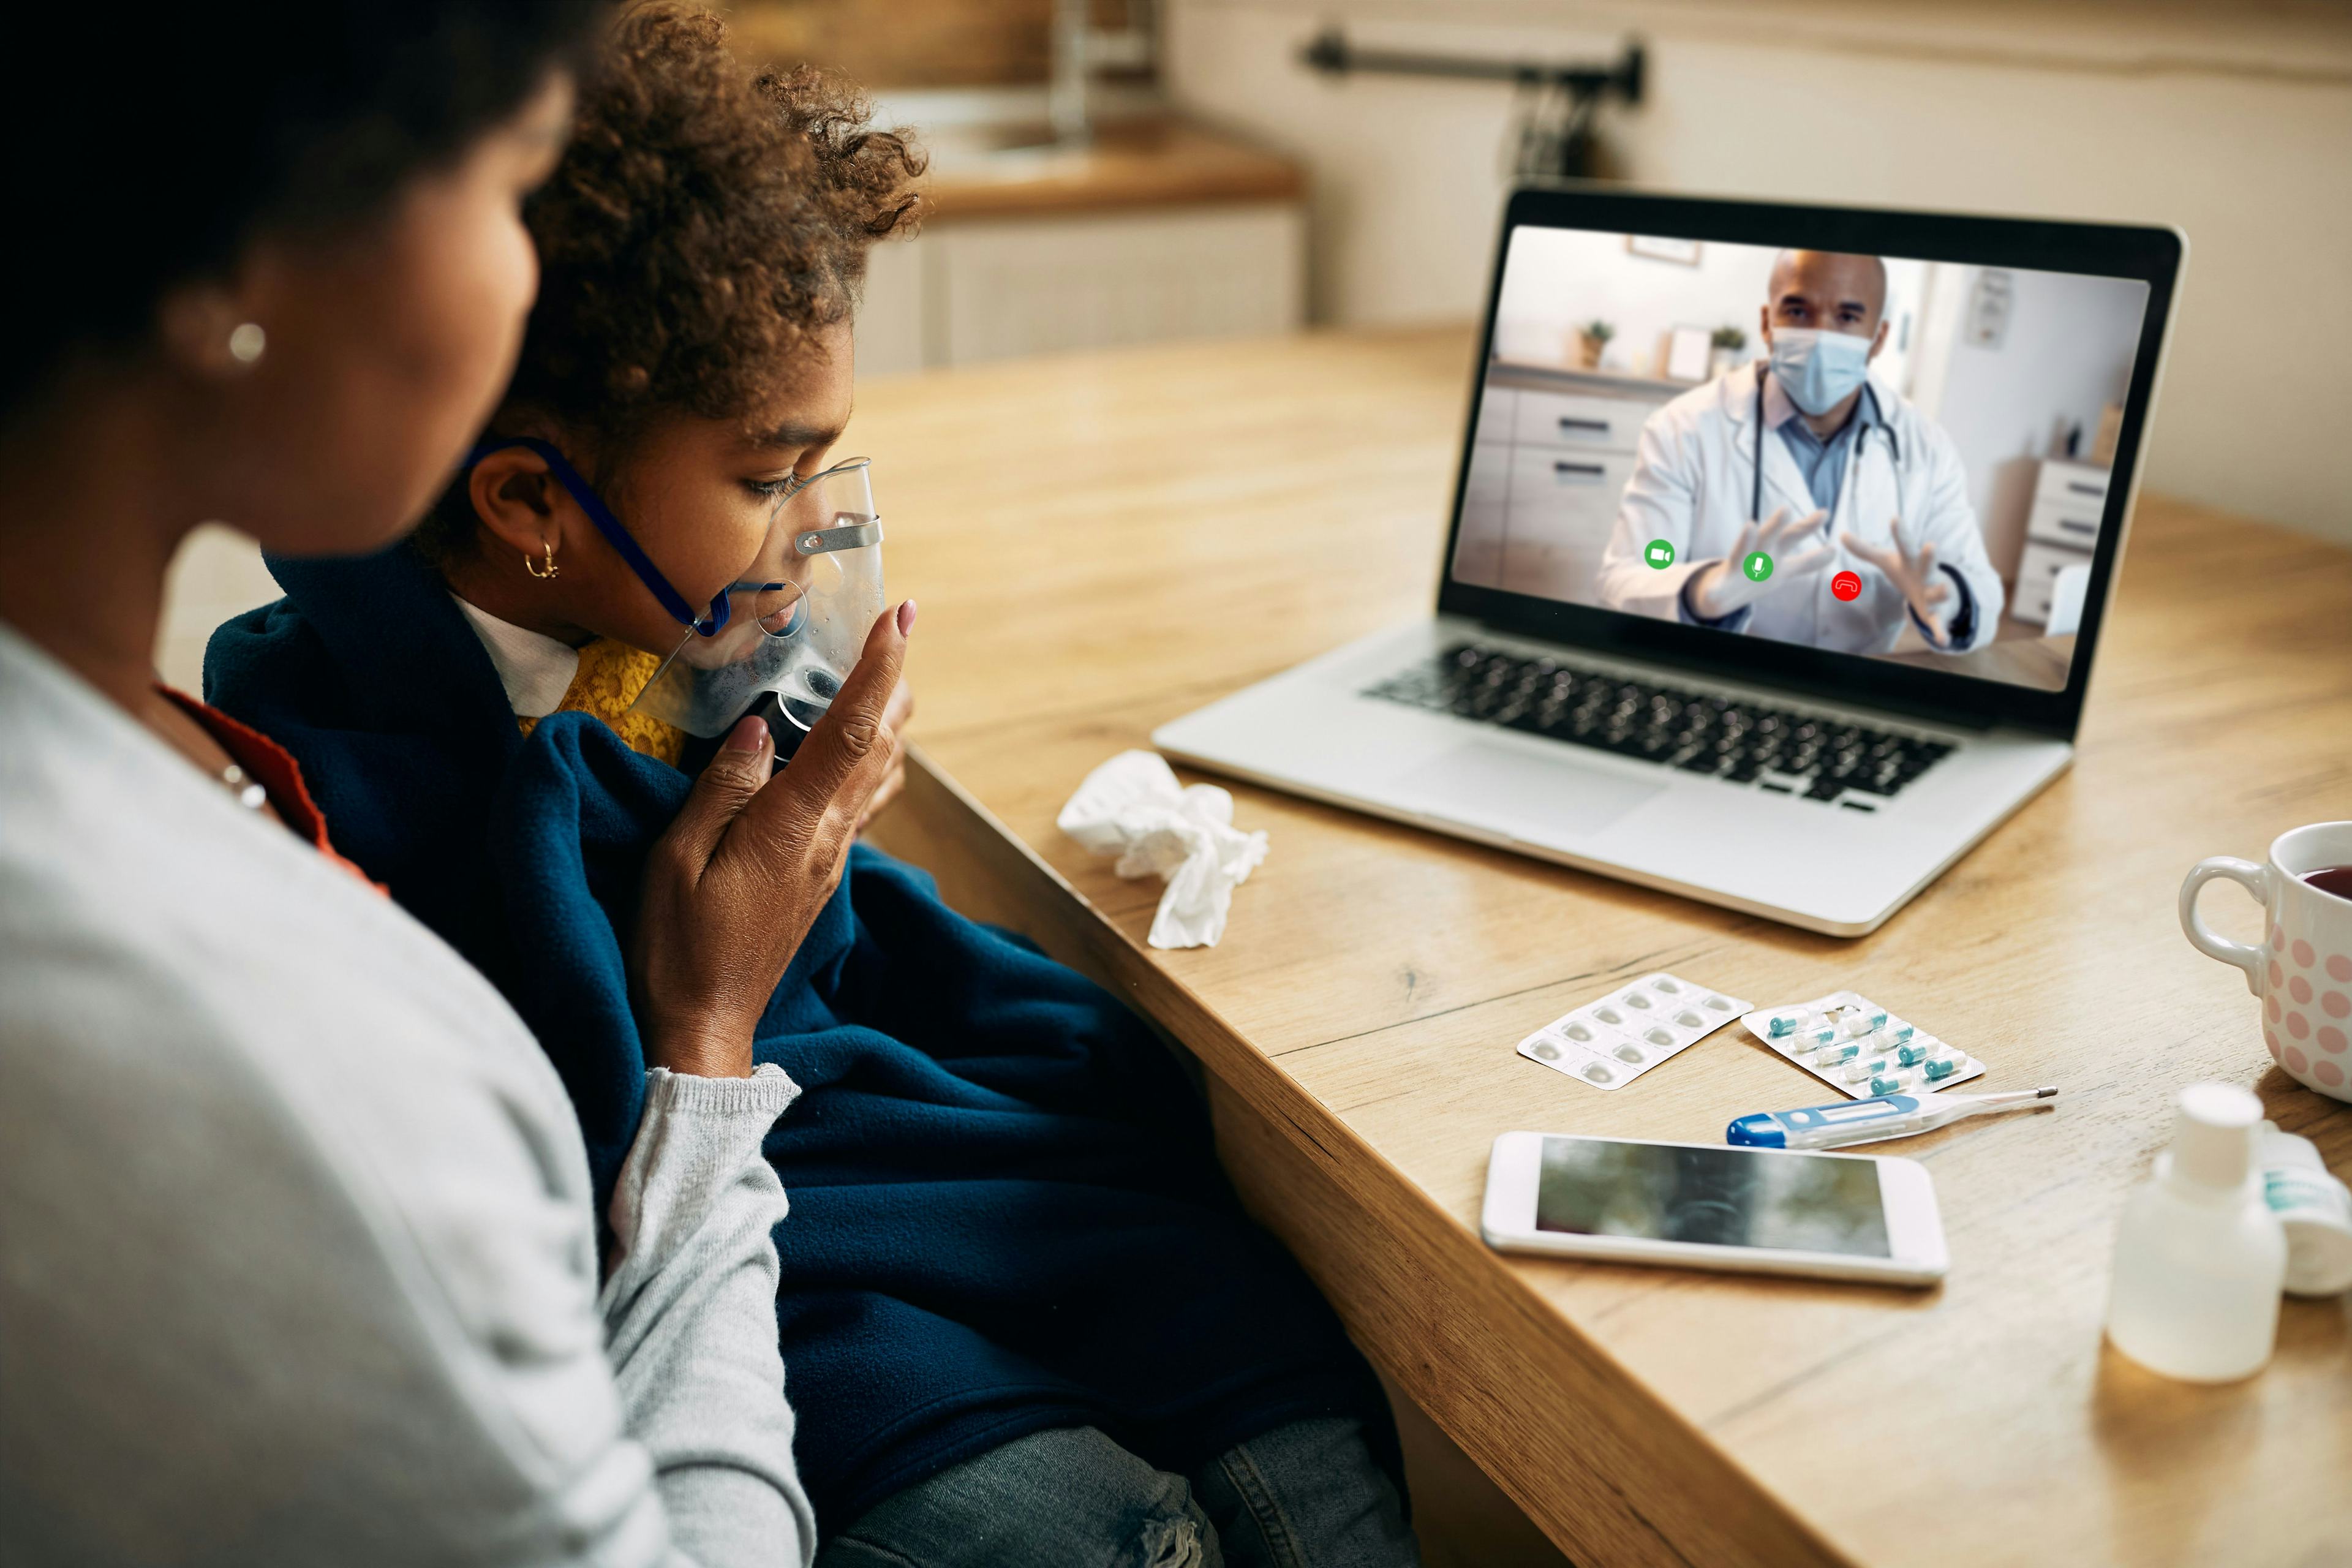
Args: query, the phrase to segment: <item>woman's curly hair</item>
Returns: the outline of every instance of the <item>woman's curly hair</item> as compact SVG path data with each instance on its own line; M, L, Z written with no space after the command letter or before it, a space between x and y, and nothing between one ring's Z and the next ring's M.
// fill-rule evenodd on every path
M811 332L848 317L863 280L867 247L916 226L922 201L911 187L925 161L906 132L868 130L871 104L847 84L812 68L750 69L732 54L719 16L691 5L656 3L625 10L582 76L573 139L550 180L524 207L543 274L505 407L549 416L608 457L662 414L742 419L770 397ZM431 554L473 537L473 515L461 482L448 494L418 537Z

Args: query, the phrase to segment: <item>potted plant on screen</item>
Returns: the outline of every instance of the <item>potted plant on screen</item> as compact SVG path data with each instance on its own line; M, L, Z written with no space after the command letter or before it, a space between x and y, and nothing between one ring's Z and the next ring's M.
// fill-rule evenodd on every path
M1588 369L1598 369L1607 345L1616 333L1613 326L1604 320L1595 319L1577 328L1581 367Z
M1712 332L1709 368L1711 376L1718 376L1736 366L1748 345L1747 334L1738 327L1725 325L1717 328Z

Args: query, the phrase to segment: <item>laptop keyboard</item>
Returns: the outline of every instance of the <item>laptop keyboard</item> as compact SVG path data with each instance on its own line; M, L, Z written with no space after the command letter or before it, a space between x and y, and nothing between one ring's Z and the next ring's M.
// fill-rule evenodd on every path
M1373 686L1363 694L1498 725L1723 780L1862 811L1874 810L1951 752L1951 745L1833 719L1744 701L1465 643Z

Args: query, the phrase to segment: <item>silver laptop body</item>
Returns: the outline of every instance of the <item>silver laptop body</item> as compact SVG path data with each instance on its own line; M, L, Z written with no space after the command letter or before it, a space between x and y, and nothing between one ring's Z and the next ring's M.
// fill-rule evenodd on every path
M1571 187L1517 192L1507 208L1436 615L1349 644L1158 729L1153 742L1176 759L1289 792L1836 935L1870 932L2065 768L2120 550L2184 246L2174 230L1714 201ZM1777 280L1780 247L1886 258L1888 348L1871 366L1873 395L1903 401L1948 436L1973 503L1945 521L1975 574L1977 610L2001 601L1979 650L1940 656L1913 635L1889 657L1705 626L1610 605L1611 582L1641 589L1645 511L1621 500L1644 461L1644 439L1754 376L1759 425L1769 410L1766 366L1725 354L1727 302ZM1612 351L1549 332L1546 310L1574 324L1588 300L1606 299L1625 319L1614 340L1665 324L1656 342ZM1826 570L1785 588L1784 606L1823 593L1824 626L1854 595ZM1731 505L1719 496L1688 520L1694 551ZM2053 407L2043 451L2014 449ZM1850 494L1869 446L1846 455Z

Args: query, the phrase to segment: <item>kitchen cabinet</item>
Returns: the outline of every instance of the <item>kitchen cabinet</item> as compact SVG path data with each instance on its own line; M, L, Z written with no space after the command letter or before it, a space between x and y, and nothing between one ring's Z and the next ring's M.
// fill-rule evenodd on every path
M1307 243L1303 173L1289 161L1174 117L1104 123L1087 144L1034 146L948 126L923 135L937 156L924 188L932 208L918 237L874 249L856 328L860 374L876 374L1155 341L1278 334L1302 326L1306 313Z
M1177 339L1277 334L1304 324L1305 238L1303 209L1291 203L1269 203L980 220L944 225L905 244L877 247L858 324L859 370L868 374L959 365L1025 355Z

